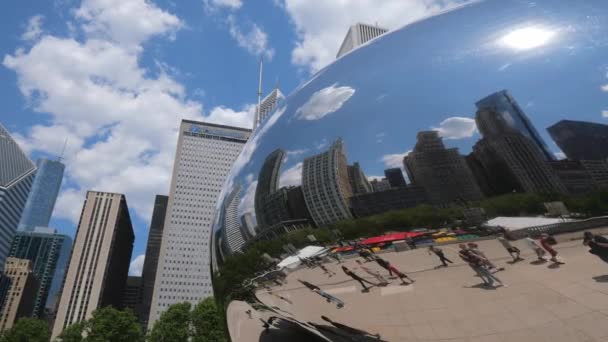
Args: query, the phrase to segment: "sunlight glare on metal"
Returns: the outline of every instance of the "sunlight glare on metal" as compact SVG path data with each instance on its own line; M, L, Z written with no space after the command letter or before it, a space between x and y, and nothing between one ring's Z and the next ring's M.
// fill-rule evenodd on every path
M546 44L555 36L556 32L539 27L524 27L510 32L501 38L501 43L508 47L519 50L526 50L536 48Z

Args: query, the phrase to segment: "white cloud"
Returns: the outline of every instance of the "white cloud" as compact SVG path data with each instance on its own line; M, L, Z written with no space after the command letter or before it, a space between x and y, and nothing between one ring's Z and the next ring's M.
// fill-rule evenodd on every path
M298 186L302 184L302 172L303 162L300 162L295 165L291 167L281 173L279 183L279 187L294 186Z
M257 187L258 181L256 180L254 181L250 181L246 184L246 188L243 196L239 204L238 211L241 214L250 213L255 217L255 194Z
M605 92L608 92L608 84L601 86L601 90Z
M249 30L244 31L238 22L234 15L229 15L226 20L231 37L235 40L240 47L245 49L246 51L255 56L264 56L267 60L271 60L274 55L274 49L268 47L268 34L260 28L257 24L250 24Z
M322 89L316 92L309 98L307 102L297 109L295 114L298 119L305 120L318 120L340 109L344 103L354 95L355 91L352 87L347 86L337 87L337 83L333 85Z
M143 0L83 0L81 7L76 10L75 16L83 21L82 28L90 37L107 38L114 42L131 47L135 47L153 36L159 35L172 34L184 26L179 18L155 6L151 1Z
M151 216L154 194L167 192L172 168L178 127L181 119L205 120L236 125L251 125L251 106L246 106L241 112L219 106L205 116L202 104L188 99L183 85L173 79L171 68L161 63L157 64L155 72L140 65L140 58L144 40L156 35L165 36L182 26L179 19L144 0L85 0L75 13L85 34L82 39L44 35L28 50L19 47L14 54L4 56L3 65L16 73L19 89L33 110L47 115L46 124L33 126L18 139L29 149L55 155L60 152L65 138L69 139L65 156L66 180L56 206L55 215L77 222L85 192L91 190L118 192L125 194L133 214L147 220Z
M370 182L375 180L380 181L386 177L382 176L379 176L369 175L371 176L367 176L368 181L370 181Z
M601 112L603 117L606 118L608 118L608 110L604 110Z
M477 131L477 128L475 120L471 118L461 117L451 117L444 120L440 123L439 127L434 127L431 129L438 131L440 136L445 139L460 139L472 137Z
M240 0L203 0L206 9L211 10L216 10L221 8L238 9L242 6L242 1Z
M463 0L395 0L321 1L299 0L278 0L280 8L284 9L292 20L298 36L298 40L292 54L292 62L296 65L305 67L313 72L318 70L333 61L338 50L350 26L358 22L374 24L390 29L394 29L421 18L438 13L442 10L463 2Z
M134 276L141 276L143 269L145 259L145 255L141 254L131 261L129 269L129 275Z
M240 127L251 128L253 124L253 119L255 112L255 104L251 104L246 106L240 111L236 111L230 108L223 106L214 107L206 118L206 122L217 123Z
M381 161L385 164L386 167L391 168L398 167L402 168L403 166L403 158L411 152L411 150L410 150L403 153L392 154L388 154L381 157Z
M35 41L43 34L42 25L45 16L40 15L36 15L29 18L27 26L25 32L21 35L21 39L27 41Z

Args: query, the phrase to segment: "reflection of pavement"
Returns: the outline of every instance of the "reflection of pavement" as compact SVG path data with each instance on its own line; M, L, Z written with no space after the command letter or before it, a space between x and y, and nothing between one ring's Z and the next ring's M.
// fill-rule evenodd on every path
M380 333L383 339L390 341L488 341L549 341L553 342L608 341L608 265L589 253L580 241L562 242L556 248L566 264L555 268L549 263L537 265L529 263L535 259L522 241L513 243L522 250L525 260L512 265L507 253L497 241L491 240L477 243L487 256L506 269L496 275L509 286L492 290L476 286L481 282L471 269L459 260L456 245L442 247L446 254L455 264L447 268L434 269L440 261L424 249L400 253L390 253L381 255L399 269L409 273L417 282L411 286L401 286L395 278L386 288L374 288L368 293L361 293L359 284L344 275L335 262L326 266L339 274L329 279L320 269L300 269L288 275L286 285L273 288L275 295L269 295L264 289L257 293L258 298L270 306L275 306L292 313L301 321L327 324L319 317L324 314L335 321L373 333ZM306 280L344 301L346 305L341 310L301 285L296 279ZM360 275L364 275L352 259L343 264ZM381 270L375 263L365 263L368 267ZM280 299L276 295L288 298L293 304Z

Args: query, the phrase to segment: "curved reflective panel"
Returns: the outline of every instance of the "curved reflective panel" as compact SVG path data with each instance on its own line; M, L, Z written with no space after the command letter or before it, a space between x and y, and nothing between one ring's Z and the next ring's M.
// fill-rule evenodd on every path
M380 262L365 263L370 272L347 253L359 238L369 238L392 232L422 232L427 238L424 243L440 243L468 237L482 238L486 232L470 228L479 224L474 213L484 200L510 193L553 194L561 199L593 190L594 182L575 185L562 170L573 165L558 161L563 157L556 142L567 152L557 126L550 136L546 129L564 119L602 123L608 118L608 7L604 1L536 0L497 0L476 2L392 31L345 55L321 71L277 104L276 109L255 131L236 162L220 196L212 240L215 298L226 306L231 300L260 300L282 317L287 317L336 341L353 333L339 323L377 333L389 340L401 340L419 324L431 327L428 340L481 336L474 326L462 332L458 313L484 291L473 288L462 294L460 276L474 279L466 267L444 272L454 291L443 288L441 270L432 270L435 260L425 251L395 252L406 247L400 240L415 244L411 235L368 244L381 250L394 267L411 272L422 272L416 285L400 287L400 280L386 278L392 284L361 294L357 276L378 285L382 281L372 273L384 271ZM344 251L308 266L299 263L308 256L328 252L312 247L339 247ZM435 327L429 309L446 316L454 335ZM499 244L479 243L492 256L505 256ZM444 251L456 265L466 266L457 254L457 247L444 247ZM445 241L429 235L429 229L451 227ZM504 276L529 287L517 274L531 267L527 262L519 271L514 270ZM541 329L531 323L520 329ZM608 145L594 148L608 150Z

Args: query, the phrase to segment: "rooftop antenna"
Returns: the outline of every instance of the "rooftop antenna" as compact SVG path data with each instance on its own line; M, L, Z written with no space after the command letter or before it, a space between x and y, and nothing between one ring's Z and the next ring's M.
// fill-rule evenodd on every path
M262 91L262 83L263 61L263 57L260 57L259 66L259 80L257 96L258 96L258 103L255 115L253 129L255 130L259 124L261 120L260 115L260 111Z
M56 160L60 162L64 159L64 155L68 140L67 136L64 142L63 147L61 151L61 153L58 157L58 160Z

